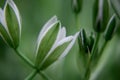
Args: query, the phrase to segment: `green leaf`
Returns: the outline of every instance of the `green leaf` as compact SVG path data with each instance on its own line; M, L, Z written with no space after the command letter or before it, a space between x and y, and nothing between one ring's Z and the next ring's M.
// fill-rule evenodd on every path
M120 20L120 0L110 0L110 2L112 6L112 7L114 10L116 14L119 18Z
M36 63L35 64L37 68L38 66L38 69L44 59L46 55L47 55L54 43L57 37L58 32L60 27L60 23L58 22L54 24L52 28L48 30L48 31L43 38L44 39L42 39L37 52Z
M17 48L19 44L20 32L18 20L15 13L13 9L10 5L7 4L5 8L5 17L8 29L11 36L14 44L14 48Z
M52 53L47 57L40 69L41 70L43 70L47 68L48 67L58 59L59 59L59 58L61 55L65 50L68 46L70 44L71 40L69 41L67 41L60 45L56 47Z

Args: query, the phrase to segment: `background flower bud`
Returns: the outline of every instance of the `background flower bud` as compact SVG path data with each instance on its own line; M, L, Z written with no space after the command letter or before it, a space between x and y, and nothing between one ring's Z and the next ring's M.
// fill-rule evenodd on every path
M11 36L14 46L14 48L17 48L19 44L20 37L21 33L21 24L19 12L15 4L12 0L7 0L6 3L4 10L5 14L4 12L5 16L5 18L8 30L9 30L10 38Z
M88 51L88 41L86 35L86 33L84 29L81 29L80 33L79 34L78 39L80 50L82 50L87 53Z
M116 26L116 22L115 15L113 15L109 21L106 29L105 32L104 36L106 41L110 40L111 39L114 32Z
M77 14L81 11L82 7L82 0L72 0L72 10L75 11L73 12Z
M93 8L93 27L96 32L103 32L105 29L107 25L109 17L109 8L108 1L106 0L95 0Z
M92 50L95 39L94 34L92 32L91 34L88 39L89 39L88 43L89 43L88 47L89 46L90 53Z

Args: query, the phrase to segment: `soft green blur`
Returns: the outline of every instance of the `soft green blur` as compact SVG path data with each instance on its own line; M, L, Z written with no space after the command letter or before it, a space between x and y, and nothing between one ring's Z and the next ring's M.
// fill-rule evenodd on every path
M74 34L82 28L85 28L86 31L88 36L89 36L91 31L93 31L92 26L92 9L94 0L83 0L83 4L81 12L79 16L78 17L79 22L78 25L80 26L76 26L75 14L72 11L71 4L71 0L14 0L21 14L22 22L22 37L19 49L22 52L34 62L35 58L35 51L34 51L36 47L35 47L37 39L38 34L45 22L53 16L56 15L61 22L63 27L64 26L65 26L67 30L67 35ZM119 80L120 68L120 37L119 39L120 35L119 33L120 29L116 31L118 32L108 44L104 52L104 54L99 63L97 68L99 69L95 70L93 76L91 80ZM0 80L22 80L28 75L29 75L32 70L27 64L16 55L14 51L5 44L1 37L0 38ZM77 62L78 54L78 46L76 42L74 46L68 55L62 60L60 60L55 63L48 68L44 73L53 80L80 80L80 75L79 66ZM42 78L38 75L33 79L36 80L42 80ZM4 0L0 0L0 6L4 7ZM111 11L113 10L110 7Z

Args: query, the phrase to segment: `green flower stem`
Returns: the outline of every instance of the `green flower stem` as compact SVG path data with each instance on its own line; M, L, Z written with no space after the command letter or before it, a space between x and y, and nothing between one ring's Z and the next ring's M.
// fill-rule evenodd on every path
M23 52L22 54L18 49L14 49L14 50L20 58L24 60L30 67L35 68L34 63L33 65L32 61L30 61L24 54L23 56Z
M91 52L91 55L90 60L92 60L92 59L95 54L95 52L97 48L100 36L100 33L97 33L95 42L93 46L93 48Z
M97 33L95 42L92 49L90 57L88 63L85 74L84 79L85 80L89 80L90 74L91 70L90 72L90 66L93 58L95 54L95 52L97 48L100 36L100 33Z
M24 60L28 65L34 69L36 69L32 72L31 73L25 80L32 80L36 75L38 72L45 80L49 80L49 78L43 73L38 69L37 69L33 63L32 64L32 60L31 62L24 54L23 56L23 52L22 54L18 49L14 49L14 50L20 58Z
M78 19L79 15L77 14L75 14L75 21L76 29L79 30L80 29L79 26L79 17Z
M105 41L104 44L103 44L101 49L99 53L99 57L101 57L102 54L108 42L109 41Z
M30 76L29 74L28 77L24 80L31 80L36 76L37 72L37 70L33 70L35 71L31 72Z
M50 80L45 74L40 71L39 70L39 75L42 76L43 79L46 80Z

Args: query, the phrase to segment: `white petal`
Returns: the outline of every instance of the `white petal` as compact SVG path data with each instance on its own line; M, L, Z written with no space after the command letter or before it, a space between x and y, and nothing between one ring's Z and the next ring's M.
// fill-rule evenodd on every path
M40 43L42 39L50 28L52 28L54 24L56 24L58 21L56 16L54 16L49 20L48 21L43 27L39 34L37 44L41 44Z
M56 47L58 42L64 38L66 37L66 31L65 27L61 28L61 22L60 24L60 29L58 33L57 38L55 42L50 51L50 52L54 50Z
M6 30L8 33L9 33L5 19L5 16L4 12L0 7L0 22Z
M61 27L63 28L59 31L61 32L59 33L57 42L61 40L66 37L66 31L65 27Z
M60 59L66 56L67 54L70 50L74 44L79 34L79 32L77 32L74 36L72 41L65 50L59 58Z
M41 33L42 35L44 31L45 32L46 29L50 27L50 25L51 25L56 22L58 21L57 18L57 16L54 16L49 20L48 21L43 27L41 31Z
M54 16L49 20L48 21L45 25L44 25L39 34L40 38L43 34L52 24L57 22L58 21L56 16Z
M65 43L66 42L68 42L72 40L73 38L73 36L68 36L70 37L67 37L58 42L56 47L57 47Z
M57 38L54 44L48 54L49 56L53 50L57 47L59 41L65 38L66 36L66 31L65 27L61 28L61 24L60 23L60 28L59 32L57 36Z
M4 13L1 7L0 9L0 23L4 28L4 29L8 28L6 26L5 20Z
M49 52L53 51L56 47L57 42L58 43L61 32L62 28L61 30L61 24L60 22L60 26L57 37L52 47ZM48 54L49 56L49 53Z
M2 23L3 20L3 16L4 18L3 13L3 11L0 7L0 22L3 26L3 21Z
M21 35L21 20L19 11L16 5L13 1L14 0L7 0L7 4L13 9L16 15L18 21L20 32Z
M2 24L2 25L7 32L11 40L12 40L11 36L10 36L9 32L5 18L4 9L3 11L0 7L0 24ZM0 33L0 34L3 38L4 40L4 36Z
M73 38L73 36L68 36L70 37L67 37L58 42L49 52L46 57L47 58L57 47L65 43L66 42L68 42L72 40Z
M59 32L57 36L57 38L52 48L51 47L51 51L54 49L59 41L66 37L66 31L65 27L61 28L61 24L60 23L60 28Z

